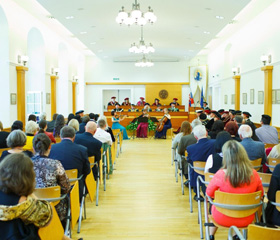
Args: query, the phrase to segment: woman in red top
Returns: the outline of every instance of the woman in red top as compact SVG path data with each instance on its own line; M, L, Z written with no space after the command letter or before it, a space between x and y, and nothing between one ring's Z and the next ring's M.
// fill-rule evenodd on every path
M211 181L208 186L206 192L211 198L214 198L214 194L216 190L229 193L235 193L239 194L256 192L261 190L263 195L263 188L261 180L257 172L253 169L245 149L241 144L234 140L229 140L231 141L226 142L222 149L223 155L223 167L216 173ZM215 221L222 226L229 227L233 225L239 227L247 226L254 221L254 214L250 216L242 218L234 218L226 216L218 211L213 204L212 209L212 215ZM214 239L214 235L218 227L210 227L210 239Z
M52 143L56 143L56 141L52 133L51 132L47 132L46 130L47 128L47 121L45 120L41 120L39 123L39 128L40 128L37 134L40 133L45 133L50 139Z

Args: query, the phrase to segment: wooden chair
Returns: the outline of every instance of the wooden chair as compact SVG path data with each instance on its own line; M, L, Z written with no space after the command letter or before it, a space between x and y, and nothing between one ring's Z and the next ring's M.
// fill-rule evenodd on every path
M262 167L262 163L261 165L262 159L263 158L257 158L259 159L252 160L250 161L253 166L253 168L257 171L259 171Z
M264 143L266 149L267 148L272 148L276 145L278 144L276 144Z
M270 171L273 172L276 165L280 164L280 159L273 158L269 158L268 160L268 164L267 162L266 166L269 167Z
M250 224L248 227L248 236L247 240L262 240L266 239L273 240L279 240L280 238L280 229L278 228L269 228L261 226ZM240 239L241 240L245 240L246 238L242 235L237 227L233 226L229 228L228 239L231 240L232 240L232 233L234 232Z
M52 202L55 207L60 201L66 197L66 195L65 193L62 197L61 194L61 190L60 186L52 186L54 187L41 188L37 188L34 190L34 194L40 199L43 199L47 201Z
M52 208L52 218L48 225L44 227L40 228L39 227L38 234L41 240L52 240L56 239L59 240L63 238L64 234L64 230L58 215L55 208L54 207L54 203L50 203Z
M235 218L241 218L249 216L255 214L258 223L258 210L262 207L264 217L264 211L262 199L262 192L260 191L252 193L244 194L236 194L223 192L219 191L215 191L214 202L207 194L204 204L205 217L206 235L209 240L209 219L216 226L220 228L228 228L221 225L216 222L215 221L212 216L208 216L208 208L207 204L208 200L212 205L214 205L219 212L227 216ZM239 229L244 230L244 234L247 226L243 226L245 227Z
M270 203L274 205L279 212L280 210L280 191L279 189L276 193L275 200L275 202L270 201Z
M272 174L264 173L262 173L258 172L259 175L262 182L263 188L265 193L267 193L269 188L269 184L270 184Z

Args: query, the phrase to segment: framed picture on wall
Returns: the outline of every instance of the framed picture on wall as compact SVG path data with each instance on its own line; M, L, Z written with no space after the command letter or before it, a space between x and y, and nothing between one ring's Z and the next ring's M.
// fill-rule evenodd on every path
M231 104L235 104L235 94L232 94L231 97Z
M276 104L280 104L280 89L275 90L276 92L275 96L276 94Z
M250 89L250 104L254 104L254 89Z
M227 104L228 102L228 96L226 95L224 95L224 104Z
M50 104L50 93L46 93L46 104Z
M247 103L247 93L243 93L242 95L243 99L243 104L246 105Z
M16 105L16 97L17 99L16 93L11 93L10 96L10 104L12 105Z
M276 91L278 90L272 90L272 104L275 104L276 102Z
M258 104L263 104L264 102L264 92L262 91L258 91Z

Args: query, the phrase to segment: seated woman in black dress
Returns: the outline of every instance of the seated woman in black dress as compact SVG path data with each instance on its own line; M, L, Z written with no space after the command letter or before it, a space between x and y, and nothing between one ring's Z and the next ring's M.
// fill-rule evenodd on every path
M4 151L3 152L1 156L0 161L6 156L13 153L23 153L30 157L34 156L33 155L33 153L27 150L25 151L23 150L23 146L25 146L26 142L26 136L23 131L19 130L13 130L9 135L7 139L7 146L12 149Z
M161 138L166 139L166 134L167 130L171 128L172 127L171 122L171 117L167 108L164 108L164 114L163 118L159 121L163 123L165 120L165 124L164 122L162 131L157 130L155 136L155 138Z
M29 157L21 153L16 153L8 156L0 163L0 210L1 214L0 227L0 238L4 240L9 239L33 239L35 240L40 239L37 232L39 227L42 227L48 224L52 216L52 212L50 204L43 200L38 200L33 193L35 184L35 174L33 170L33 164Z

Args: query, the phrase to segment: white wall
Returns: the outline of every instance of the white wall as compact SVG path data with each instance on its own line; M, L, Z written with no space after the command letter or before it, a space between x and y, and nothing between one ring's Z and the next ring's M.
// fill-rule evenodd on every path
M258 122L259 122L261 113L263 115L264 106L259 104L257 97L258 91L264 90L264 74L261 70L262 64L259 57L264 54L272 54L272 65L276 65L273 71L273 88L280 88L279 78L279 74L280 50L280 27L279 23L280 19L279 11L280 7L280 0L277 0L263 11L251 21L242 27L234 34L231 37L225 38L221 45L214 49L210 49L210 53L208 57L209 73L209 79L210 85L214 85L218 82L220 82L222 99L218 99L221 103L221 107L228 109L233 106L230 104L224 105L223 95L227 94L229 95L234 94L234 81L231 79L232 75L231 68L237 66L241 68L241 110L248 111L253 115L252 120ZM280 126L280 119L277 114L280 110L280 105L273 104L272 121L272 125ZM250 104L250 89L255 89L255 99L254 104ZM242 105L242 93L247 93L247 105ZM215 102L215 95L213 95L213 102ZM231 101L230 96L228 101Z

